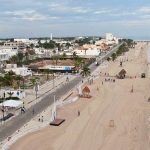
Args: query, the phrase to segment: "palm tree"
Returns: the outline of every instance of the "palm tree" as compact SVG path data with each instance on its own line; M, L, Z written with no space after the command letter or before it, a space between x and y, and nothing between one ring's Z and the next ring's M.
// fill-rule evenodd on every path
M44 72L46 73L47 77L47 82L49 79L49 74L53 72L52 71L48 69L47 68Z
M60 57L59 55L55 55L51 58L53 58L53 63L55 59L55 65L59 64L58 63L58 61Z
M77 56L76 52L73 52L73 58L75 59Z
M77 70L78 70L81 64L79 61L75 61L74 65Z
M113 61L117 58L116 53L113 53L112 56L111 56Z
M4 84L4 79L1 75L0 78L0 90L1 88Z
M14 93L15 92L7 92L7 93L9 96L10 99Z
M89 68L85 66L82 70L80 74L83 76L81 77L86 77L90 75L91 73Z
M29 53L27 52L25 53L26 61L30 60L29 59Z
M67 58L66 57L66 53L63 53L62 58L63 59Z
M4 76L4 83L3 81L4 85L5 86L12 86L14 80L12 79L15 78L11 75L7 74Z
M16 75L14 71L13 73L12 69L11 71L7 72L7 75L12 76Z
M13 64L16 64L18 60L18 59L17 55L15 55L13 56L8 60Z
M24 54L22 53L18 53L17 57L18 56L19 63L22 63L24 56Z
M31 78L30 80L33 86L35 86L35 85L37 81L37 79L35 78Z
M18 88L20 88L20 82L23 81L23 77L21 75L17 75L16 74L15 79L17 82Z

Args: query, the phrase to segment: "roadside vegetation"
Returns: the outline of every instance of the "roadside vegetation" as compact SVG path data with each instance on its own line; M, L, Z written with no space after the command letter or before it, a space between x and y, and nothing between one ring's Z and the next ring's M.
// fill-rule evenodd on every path
M134 48L136 44L136 42L135 42L131 39L123 39L119 41L121 42L125 42L118 48L117 52L112 54L112 56L111 56L113 61L119 56L125 53L126 52L128 52L130 48Z

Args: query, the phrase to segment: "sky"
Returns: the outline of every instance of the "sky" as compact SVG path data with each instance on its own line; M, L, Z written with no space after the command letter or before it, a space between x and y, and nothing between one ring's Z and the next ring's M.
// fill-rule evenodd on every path
M0 38L11 38L13 37L18 38L41 37L49 37L52 32L54 37L62 36L104 36L106 32L110 32L117 36L122 37L130 37L136 39L150 39L150 0L0 0Z

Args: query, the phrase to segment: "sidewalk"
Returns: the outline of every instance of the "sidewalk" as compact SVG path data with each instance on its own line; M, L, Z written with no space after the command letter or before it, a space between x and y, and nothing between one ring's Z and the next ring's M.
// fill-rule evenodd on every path
M41 101L42 99L62 86L63 86L67 83L66 81L66 77L68 76L69 80L68 82L72 81L75 77L76 76L70 75L64 76L62 75L57 77L53 80L55 81L51 80L40 86L40 88L37 95L38 96L36 99L36 94L34 90L35 89L29 89L25 90L26 94L26 97L21 100L22 101L24 102L24 106L27 110L28 109L32 106ZM14 117L20 114L20 109L12 112L16 115ZM10 120L14 118L13 117L5 121L5 123ZM10 113L8 112L4 113L6 114ZM1 123L0 126L4 124L2 123Z

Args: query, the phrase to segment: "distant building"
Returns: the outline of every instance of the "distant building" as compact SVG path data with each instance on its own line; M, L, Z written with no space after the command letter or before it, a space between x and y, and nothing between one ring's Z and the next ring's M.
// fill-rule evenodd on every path
M81 49L83 48L79 49L74 50L74 51L76 54L77 55L81 57L90 57L95 56L93 57L98 56L99 56L101 52L101 50L96 48L92 48L84 49L85 48Z
M7 54L9 58L17 54L18 52L18 45L15 43L11 42L7 42L5 43L3 44L5 45L0 46L0 53L6 53Z
M9 58L8 54L6 53L4 53L0 51L0 62L3 62L8 60Z
M30 43L30 40L28 39L14 39L14 42L19 42L26 43Z
M13 71L15 74L23 76L23 77L28 76L32 76L32 71L26 67L17 67L17 65L15 64L7 64L6 67L6 69L4 69L6 72Z
M119 42L118 38L117 38L111 33L106 33L106 40L107 44L118 44L118 40Z
M107 41L111 41L114 40L114 37L112 33L106 33L106 39Z
M76 66L60 66L52 65L48 65L43 68L39 68L42 69L48 69L54 71L63 71L68 72L72 71L75 67Z

